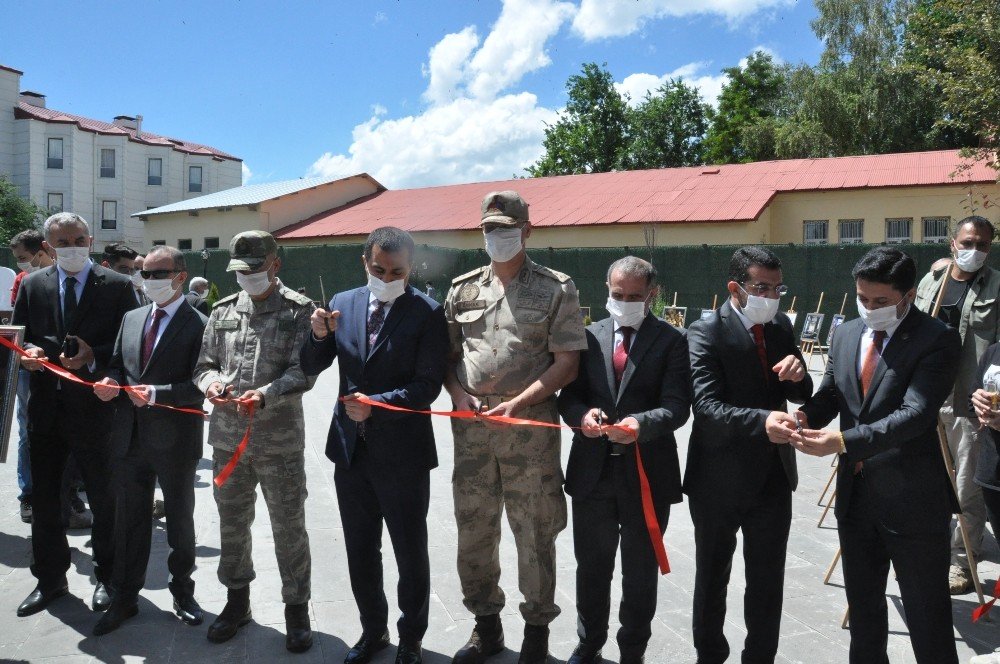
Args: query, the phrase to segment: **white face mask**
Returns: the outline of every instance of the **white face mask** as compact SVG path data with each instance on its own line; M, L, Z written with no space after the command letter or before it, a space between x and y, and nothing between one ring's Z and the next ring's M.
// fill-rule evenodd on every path
M960 249L956 251L955 261L958 267L965 272L977 272L984 264L988 255L987 252L980 251L973 249Z
M138 269L133 274L129 275L129 279L136 288L142 287L144 281Z
M29 261L27 262L17 262L17 265L20 270L27 273L31 273L39 269Z
M89 248L85 247L64 247L55 249L57 256L56 260L59 265L65 272L74 274L79 272L84 268L89 257Z
M142 287L145 293L152 301L158 305L162 305L171 299L175 294L177 289L174 285L172 279L147 279L142 281Z
M497 228L485 234L485 248L492 261L500 263L511 261L522 249L522 231L518 228Z
M399 279L389 282L385 282L369 273L368 278L368 288L377 299L382 302L390 302L394 300L404 293L406 287L406 283L405 279Z
M908 311L909 304L907 304L902 317L898 313L898 305L896 304L870 310L864 307L859 298L857 300L857 307L860 317L866 326L875 331L883 331L887 329L905 316Z
M742 312L746 318L755 324L765 324L771 322L774 318L778 311L780 299L775 299L758 296L750 294L740 287L747 296L747 301L746 305L742 307Z
M632 302L628 302L614 299L609 296L606 305L606 309L614 320L621 327L638 328L641 324L646 315L646 301Z
M271 284L270 270L247 274L237 272L236 277L238 285L251 296L258 296L267 291Z

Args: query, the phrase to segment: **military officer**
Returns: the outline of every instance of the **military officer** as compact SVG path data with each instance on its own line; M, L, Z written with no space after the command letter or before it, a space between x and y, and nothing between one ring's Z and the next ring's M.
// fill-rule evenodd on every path
M304 466L304 420L301 394L315 382L305 376L299 365L299 350L310 333L310 316L315 307L308 298L284 286L276 276L281 266L274 237L263 231L246 231L235 236L231 243L228 271L235 271L241 291L219 301L210 314L193 380L214 406L209 425L209 442L213 448L213 467L215 476L228 464L246 429L253 408L252 432L246 449L226 481L214 493L220 516L221 551L218 572L220 582L228 588L228 603L208 631L209 640L222 643L235 635L239 627L250 622L249 584L255 577L251 555L251 533L257 484L261 486L272 527L286 617L286 647L292 652L303 652L313 644L309 616L311 558L303 508L307 493Z
M576 287L568 276L534 263L525 253L525 241L531 234L527 204L513 191L490 192L482 202L482 227L491 264L454 279L444 305L452 347L446 385L457 410L475 410L487 415L511 416L558 423L555 393L577 376L580 351L587 348ZM468 643L455 654L454 663L467 664L482 662L505 647L499 614L506 600L498 584L500 573L498 554L501 513L505 507L518 551L518 583L525 600L519 607L526 624L519 662L526 664L547 662L549 623L560 613L555 601L555 537L567 525L560 459L560 434L557 429L504 425L484 420L453 419L455 469L453 487L458 534L458 569L466 607L476 616L476 624Z

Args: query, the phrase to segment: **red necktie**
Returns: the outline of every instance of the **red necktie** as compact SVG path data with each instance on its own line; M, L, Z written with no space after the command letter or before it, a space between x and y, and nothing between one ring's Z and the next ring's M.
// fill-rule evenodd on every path
M885 330L875 330L873 336L873 341L866 354L863 362L860 377L862 392L865 397L869 388L879 360L886 335Z
M764 328L763 324L754 324L751 328L754 338L757 351L764 374L765 380L769 382L771 374L769 370L768 361L764 339Z
M152 321L144 337L143 343L141 361L142 367L144 370L151 356L155 343L161 319L165 314L165 310L158 308L154 308L152 314Z
M632 333L634 332L633 328L624 326L620 328L622 335L622 342L616 346L613 353L613 367L615 375L616 387L620 386L624 372L626 366Z

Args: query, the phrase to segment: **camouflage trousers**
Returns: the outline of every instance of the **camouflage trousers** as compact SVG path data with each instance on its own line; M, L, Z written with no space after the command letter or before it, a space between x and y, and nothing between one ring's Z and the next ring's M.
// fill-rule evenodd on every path
M223 487L213 487L220 520L221 551L218 572L219 581L229 589L246 587L256 576L253 567L251 529L255 516L256 486L260 485L270 518L277 562L282 584L282 601L287 604L306 603L310 598L311 556L305 524L304 505L307 494L303 451L256 455L244 454ZM217 475L233 455L226 450L213 449L213 475Z
M560 455L560 432L556 429L522 426L491 428L477 421L453 419L454 457L453 491L458 532L458 570L466 608L478 616L498 614L505 604L505 596L500 587L499 545L501 537L500 516L505 507L518 554L518 583L525 600L519 607L525 622L536 625L548 625L561 611L554 601L556 566L555 538L566 526L567 514ZM518 417L556 423L558 418L554 399L523 410Z

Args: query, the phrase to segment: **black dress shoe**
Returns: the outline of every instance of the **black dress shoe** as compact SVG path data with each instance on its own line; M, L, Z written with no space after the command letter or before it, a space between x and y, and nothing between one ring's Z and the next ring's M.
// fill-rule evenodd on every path
M390 640L387 629L380 634L364 634L348 653L343 664L363 664L370 661L374 654L389 646Z
M601 649L598 647L591 646L582 642L577 645L569 659L567 660L567 664L599 664L603 662Z
M108 609L111 604L112 598L112 593L104 583L98 582L95 588L92 599L92 609L95 611L104 611Z
M395 664L422 664L422 653L420 641L410 642L405 642L401 640L396 652Z
M182 597L175 597L173 601L173 609L178 618L188 625L195 626L202 624L204 617L203 610L193 597L188 596Z
M68 594L68 586L64 584L53 589L48 590L44 590L37 586L20 605L17 610L17 616L24 617L35 614L43 610L54 600Z
M127 603L119 601L120 602L112 602L104 614L96 624L93 629L93 635L100 636L109 633L117 629L126 620L137 615L138 611L137 603L131 602Z

